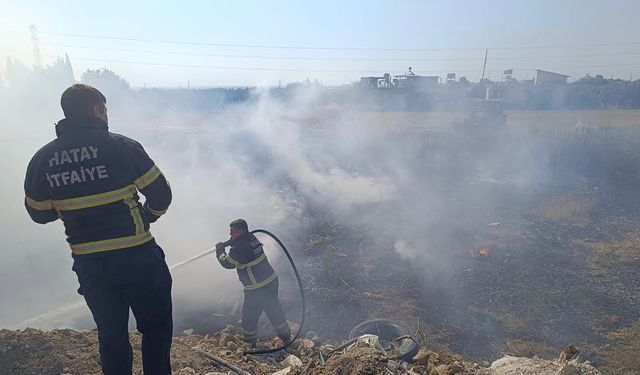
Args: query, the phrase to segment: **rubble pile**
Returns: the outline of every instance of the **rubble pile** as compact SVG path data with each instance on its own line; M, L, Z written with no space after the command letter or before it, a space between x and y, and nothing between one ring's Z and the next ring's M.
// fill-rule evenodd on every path
M297 340L285 351L259 355L244 355L242 351L247 349L242 342L239 328L231 325L213 335L198 335L189 330L174 339L172 351L173 374L208 375L222 375L235 373L229 369L198 353L194 347L229 363L252 375L339 375L361 374L490 375L522 374L559 375L601 375L588 363L579 362L576 355L567 356L565 351L557 361L506 356L496 361L489 368L467 361L462 356L436 352L423 346L414 357L408 361L400 360L390 349L381 346L375 335L363 335L345 344L319 341L316 335L311 332L305 338ZM16 331L0 330L0 373L21 375L26 374L80 374L84 375L101 374L96 331L77 331L69 329L42 331L28 328ZM131 332L130 336L134 350L134 374L142 374L140 355L141 335ZM268 349L282 344L279 338L259 344Z
M556 375L600 375L601 373L588 363L582 363L575 359L570 361L564 361L558 360L554 361L550 361L538 358L533 359L520 357L506 356L495 361L487 371L488 375L508 375L512 374L525 375L551 374Z

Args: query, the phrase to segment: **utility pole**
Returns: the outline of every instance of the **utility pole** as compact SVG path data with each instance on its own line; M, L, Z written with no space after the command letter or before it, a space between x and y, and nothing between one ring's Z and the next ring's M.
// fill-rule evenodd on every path
M37 30L36 26L32 24L31 26L30 24L29 30L31 35L31 39L33 51L33 66L39 68L43 67L42 66L42 62L41 53L39 47L39 40L37 34Z
M485 52L485 54L483 68L481 81L484 80L486 67L488 53L488 49L486 49Z

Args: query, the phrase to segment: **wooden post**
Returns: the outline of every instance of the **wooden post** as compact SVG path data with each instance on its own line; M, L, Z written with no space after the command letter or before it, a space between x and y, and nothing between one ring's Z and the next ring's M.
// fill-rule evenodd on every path
M247 372L232 364L214 355L208 353L200 349L201 348L194 347L193 350L205 357L210 359L219 364L234 371L240 375L252 375L251 373Z

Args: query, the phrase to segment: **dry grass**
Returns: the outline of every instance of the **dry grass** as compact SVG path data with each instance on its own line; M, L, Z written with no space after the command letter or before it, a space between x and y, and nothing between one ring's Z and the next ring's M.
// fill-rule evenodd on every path
M388 111L360 111L334 107L320 107L301 112L282 114L282 120L304 124L309 128L325 128L351 122L351 119L356 119L372 128L378 128L388 130L419 130L430 131L451 129L455 124L469 116L469 112L457 111L394 112ZM568 111L506 111L507 121L507 127L511 129L534 129L545 134L556 133L560 132L564 134L573 132L577 129L599 128L603 126L619 128L634 127L640 126L640 110L602 110L580 111L566 110Z
M476 314L488 317L500 322L503 327L507 330L514 332L520 332L525 331L531 327L530 322L519 316L510 312L493 312L488 309L481 309L474 306L470 306L469 310Z
M640 232L635 232L626 235L620 240L592 243L584 241L575 242L585 247L591 252L587 262L587 266L593 273L602 273L610 271L613 267L627 263L640 261Z
M593 327L593 331L601 335L605 336L609 332L613 330L617 326L619 326L620 322L620 317L615 314L609 313L603 315L594 322Z
M370 319L374 319L382 317L393 317L398 320L404 322L410 322L415 321L415 318L423 315L416 301L408 298L398 300L397 295L391 295L388 290L381 298L376 298L373 296L368 296L368 298L374 298L379 302L380 309L373 310L369 312L368 317Z
M632 325L609 333L605 335L610 345L597 351L603 361L603 365L601 367L601 371L606 374L619 375L623 375L640 374L640 320Z
M333 240L333 237L330 235L312 235L310 239L309 238L309 243L305 251L309 251L314 249L317 245L321 245ZM332 251L336 248L330 245L327 246L331 246Z
M528 341L517 339L508 340L505 347L506 351L517 356L531 357L536 356L546 359L556 359L560 351L560 350L553 348L542 342L532 341Z
M508 313L501 314L497 317L502 323L503 326L508 330L514 332L520 332L531 328L530 322L512 313L506 312Z
M595 198L589 194L564 194L553 198L549 201L541 203L536 209L537 215L556 221L566 223L570 223L583 226L589 224L590 220L591 211L595 203Z
M581 111L568 110L564 111L507 111L507 126L511 128L535 128L549 130L554 132L579 128L598 128L604 125L615 127L633 127L640 126L640 110L601 110ZM469 114L465 112L432 111L428 112L383 112L357 111L357 117L365 119L368 123L381 124L388 129L416 128L435 129L449 128L458 120L464 119ZM333 117L324 110L316 116Z
M603 125L622 127L636 126L640 125L640 110L592 110L590 111L570 110L564 111L507 111L507 124L510 126L518 126L542 128L557 131L561 129L572 128L582 128L599 127Z

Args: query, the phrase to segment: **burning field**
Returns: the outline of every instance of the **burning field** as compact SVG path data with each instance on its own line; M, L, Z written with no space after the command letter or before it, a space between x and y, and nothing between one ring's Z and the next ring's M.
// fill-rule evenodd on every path
M360 113L327 108L292 112L282 108L276 111L258 107L189 116L153 112L131 113L134 119L150 121L154 126L135 129L164 168L176 191L176 207L155 230L171 264L205 249L223 233L229 221L245 214L251 224L273 230L288 244L302 276L308 303L305 329L319 336L313 346L339 345L357 323L378 317L405 323L429 350L454 358L464 370L438 373L483 373L493 361L507 355L553 360L568 343L604 374L640 374L640 274L640 192L636 187L640 181L640 113L628 111L572 115L565 112L507 113L506 125L488 128L458 126L465 114L409 113ZM224 353L219 330L237 321L240 293L219 293L236 282L205 261L186 272L175 272L176 334L191 328L196 332L176 338L174 361L176 372L190 366L197 374L223 370L213 367L189 349L198 345L260 375L282 370L281 357L256 361ZM294 353L310 366L308 374L384 373L389 359L380 352L343 359L342 368L361 369L351 372L314 361L317 355L299 348ZM281 294L290 321L299 321L300 303L294 279L284 259L274 251L269 254L280 275ZM2 332L1 364L17 360L30 350L15 343L44 335L39 331ZM55 336L72 347L89 345L86 362L95 361L95 333L56 331ZM201 223L202 212L215 212L213 223ZM24 366L43 366L44 361L31 356ZM59 369L71 373L92 373L93 369ZM259 328L267 340L272 332L265 323ZM79 328L90 328L85 319L72 324ZM234 195L240 198L237 206L226 200ZM55 345L42 340L40 347Z
M308 291L309 309L308 327L327 338L338 338L362 320L381 317L399 320L426 332L432 341L478 361L494 359L506 354L552 358L569 342L581 347L583 355L608 373L621 374L640 371L633 347L638 343L632 339L638 320L638 266L640 259L637 231L640 209L633 186L638 176L634 168L640 160L632 149L640 134L640 127L565 128L537 133L538 128L513 129L464 134L408 130L393 134L387 141L408 148L406 155L381 152L377 159L383 169L386 155L412 173L409 179L395 185L401 193L387 199L385 190L369 201L345 211L339 205L319 205L304 192L298 192L307 224L301 234L288 241L301 244L297 255ZM333 135L315 133L316 139Z
M395 134L386 140L401 143L410 156L401 161L422 178L410 181L419 186L403 186L401 197L369 203L343 216L338 210L322 212L327 216L310 227L309 235L298 240L306 243L301 259L311 302L308 327L329 337L339 337L360 321L380 317L400 320L425 333L431 341L480 362L507 354L552 359L563 346L572 343L581 349L581 355L609 374L639 373L638 348L640 238L638 234L640 208L635 187L639 176L636 167L640 161L636 146L640 138L640 116L623 112L620 118L610 112L609 123L551 127L545 124L554 122L553 112L543 119L545 126L535 127L508 121L505 129L464 134L409 130ZM414 142L422 146L406 147Z

